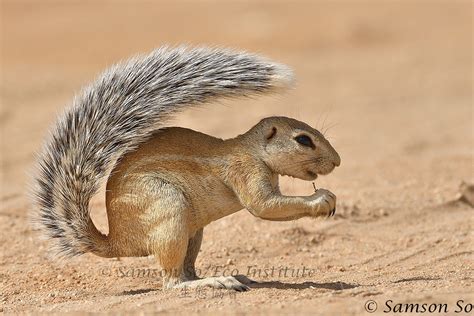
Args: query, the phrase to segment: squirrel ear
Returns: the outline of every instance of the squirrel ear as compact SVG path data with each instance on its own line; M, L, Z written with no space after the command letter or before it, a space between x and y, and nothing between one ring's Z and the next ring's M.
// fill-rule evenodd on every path
M277 130L276 127L272 127L270 131L268 131L266 135L266 139L269 140L273 138L276 134Z

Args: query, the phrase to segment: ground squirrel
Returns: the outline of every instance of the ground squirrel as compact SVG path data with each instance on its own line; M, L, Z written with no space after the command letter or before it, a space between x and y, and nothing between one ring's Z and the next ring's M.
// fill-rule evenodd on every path
M211 222L245 208L255 216L263 219L279 221L294 220L306 216L315 217L332 215L335 211L336 196L321 188L310 196L284 196L279 192L278 175L286 175L306 180L315 180L318 174L327 174L340 164L340 157L321 133L304 123L287 117L266 117L244 134L224 141L189 129L162 126L167 119L180 110L222 97L232 97L264 93L287 87L292 81L292 72L286 67L256 55L224 49L163 47L145 56L139 56L109 69L74 99L72 106L59 120L39 157L38 168L34 189L36 221L51 240L59 255L72 256L90 252L103 257L141 256L155 255L165 272L163 280L165 288L204 286L242 290L248 289L246 277L218 277L199 279L194 271L194 263L200 248L204 227ZM109 232L107 236L98 231L89 215L89 201L111 169L107 185L106 198Z

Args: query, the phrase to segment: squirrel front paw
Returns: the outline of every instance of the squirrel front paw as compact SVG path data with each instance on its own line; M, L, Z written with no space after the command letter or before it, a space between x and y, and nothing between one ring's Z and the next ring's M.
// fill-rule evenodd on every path
M309 202L311 206L310 217L325 217L334 216L336 209L336 196L331 192L327 190L323 189L318 189L314 194L309 197Z

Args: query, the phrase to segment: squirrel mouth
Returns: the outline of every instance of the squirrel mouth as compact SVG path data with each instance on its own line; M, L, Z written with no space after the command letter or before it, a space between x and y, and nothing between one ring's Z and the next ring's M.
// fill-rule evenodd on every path
M317 173L313 172L309 170L307 170L307 174L311 177L315 179L318 177Z

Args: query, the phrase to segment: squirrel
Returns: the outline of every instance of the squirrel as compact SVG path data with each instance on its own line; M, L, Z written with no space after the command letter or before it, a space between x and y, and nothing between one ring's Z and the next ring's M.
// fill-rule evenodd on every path
M321 188L310 196L285 196L279 191L278 176L285 175L310 181L329 173L340 164L340 156L319 131L300 121L285 117L267 117L245 133L234 138L223 140L189 129L165 126L166 120L181 110L221 98L255 95L281 90L292 85L294 75L288 67L250 53L219 48L159 47L147 55L138 56L109 68L74 99L72 105L59 119L38 158L34 189L35 221L51 242L56 255L70 257L90 252L102 257L156 256L163 270L163 289L204 286L246 291L251 280L243 276L212 277L201 279L196 275L194 264L201 245L204 227L213 221L245 208L257 218L274 221L287 221L307 217L326 217L335 214L336 195ZM106 201L109 232L106 236L96 228L89 214L89 202L107 175Z

